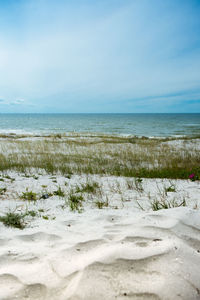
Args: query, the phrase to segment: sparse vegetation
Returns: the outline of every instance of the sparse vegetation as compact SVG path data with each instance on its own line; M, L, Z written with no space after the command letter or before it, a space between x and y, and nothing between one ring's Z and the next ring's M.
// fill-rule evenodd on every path
M6 179L11 179L9 180L13 179L8 175L4 175L5 180Z
M134 182L133 180L128 178L126 181L127 188L131 190L134 189L134 185L135 187Z
M64 197L65 195L64 191L62 190L60 186L59 186L57 190L53 192L53 194L60 197Z
M72 139L68 139L64 136L57 138L50 136L46 137L42 140L21 140L17 138L10 140L0 140L0 171L14 170L28 174L33 167L37 172L42 169L51 174L57 174L58 172L70 178L71 174L96 174L122 176L140 178L173 178L188 179L190 175L195 174L191 180L200 178L200 173L199 169L200 161L199 151L195 147L191 149L191 141L195 141L197 137L181 139L186 142L181 146L177 148L172 144L167 143L176 139L175 138L161 139L136 138L100 135L91 135L83 139L77 134ZM52 179L56 184L56 178ZM31 175L25 175L27 178Z
M68 203L71 210L72 211L76 211L81 212L82 210L82 203L84 200L83 196L79 194L76 194L70 193L68 199Z
M25 226L24 219L24 215L22 214L17 213L13 212L9 212L4 215L5 216L0 216L0 222L3 222L4 225L10 227L14 227L19 229L23 229Z
M108 199L107 197L106 200L107 201L99 200L95 202L95 203L98 208L101 209L104 207L108 207L109 204Z
M161 209L166 209L178 207L182 206L186 206L186 202L185 199L180 200L182 201L177 201L176 199L170 200L172 201L166 200L166 201L155 199L151 202L151 207L153 211L157 211Z
M37 216L37 212L33 210L27 210L25 214L27 216L36 217Z
M98 192L96 191L100 188L100 184L99 186L98 182L93 181L93 182L88 181L84 184L83 182L79 187L77 184L75 191L75 193L93 193L91 194Z
M7 190L7 188L0 188L0 195L3 195Z
M140 192L140 193L144 191L142 184L142 178L134 178L134 183L136 191Z
M21 196L19 197L22 199L30 201L36 201L37 199L37 194L31 191L26 190L26 192L23 192Z
M176 192L176 189L174 185L170 185L169 187L165 187L165 193L167 194L169 192Z

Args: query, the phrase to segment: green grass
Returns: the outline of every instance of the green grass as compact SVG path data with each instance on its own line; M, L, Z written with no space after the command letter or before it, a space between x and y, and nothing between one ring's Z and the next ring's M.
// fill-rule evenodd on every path
M20 229L24 229L25 225L24 220L24 215L12 212L9 212L4 215L5 216L0 216L0 222L3 222L4 225L10 227L14 227Z
M84 200L83 196L82 195L70 193L68 199L68 203L71 211L75 211L82 212L83 208L82 210L82 203Z
M0 195L3 195L7 190L7 188L0 188Z
M53 192L53 194L60 197L64 197L65 195L64 191L62 190L60 186L59 186L57 190Z
M141 194L144 190L142 184L142 178L134 178L134 183L136 191L140 192Z
M27 210L29 211L26 211L25 215L27 216L36 217L38 215L36 211L32 210Z
M77 193L90 193L94 194L95 193L99 190L100 186L98 183L98 182L95 181L91 182L87 181L86 183L82 183L79 187L77 184L75 191Z
M108 207L109 203L108 204L108 199L105 201L103 201L99 200L95 202L95 204L97 207L97 208L101 209L105 207Z
M174 199L170 201L154 199L151 203L151 207L153 211L157 211L163 209L176 208L174 207L186 206L186 202L184 198L182 201L178 201Z
M26 191L25 193L24 191L20 197L22 199L30 201L36 201L37 199L37 194L31 191Z
M170 185L169 187L165 187L165 193L167 194L169 192L176 192L176 189L174 185Z
M26 140L14 139L0 140L0 171L15 170L27 174L34 168L37 173L42 169L49 174L61 174L67 177L70 174L92 174L109 175L142 178L156 178L187 179L191 173L195 173L200 179L200 158L198 150L190 145L197 141L196 137L192 138L182 139L184 143L181 147L177 147L167 144L167 140L176 140L174 139L164 139L132 138L101 135L91 135L86 138L86 134L82 140L78 134L71 139L69 139L63 135L62 138L56 138L52 136L46 137L42 140Z

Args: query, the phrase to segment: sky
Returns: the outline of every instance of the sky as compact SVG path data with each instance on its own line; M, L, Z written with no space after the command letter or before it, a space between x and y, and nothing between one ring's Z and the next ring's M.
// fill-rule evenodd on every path
M45 0L0 0L0 113L131 113L193 113L200 112L200 0Z

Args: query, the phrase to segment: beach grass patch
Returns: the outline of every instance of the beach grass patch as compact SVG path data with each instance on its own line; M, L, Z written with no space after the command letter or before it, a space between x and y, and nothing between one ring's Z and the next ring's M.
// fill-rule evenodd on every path
M68 203L71 211L75 211L82 212L83 208L82 207L82 202L84 201L84 197L80 194L76 194L70 193L68 199Z
M60 197L64 197L65 195L64 191L62 190L60 186L59 186L57 190L53 192L53 194Z
M177 207L186 206L186 202L184 197L181 201L179 201L175 199L171 200L172 201L167 201L156 199L154 199L151 203L151 208L153 211L157 211L163 209L175 208Z
M100 209L105 208L103 207L108 207L109 206L108 199L105 200L107 201L103 201L99 200L95 202L96 207Z
M8 188L0 188L0 195L2 195L6 193L7 189Z
M24 229L25 227L24 219L24 215L12 212L9 212L4 215L5 216L0 216L0 222L3 222L4 225L10 227L12 227L20 229Z
M36 201L37 199L37 194L32 191L28 191L28 189L25 193L24 191L20 197L21 199L31 201Z
M42 169L48 174L60 174L66 176L66 174L85 174L90 175L94 174L114 176L120 176L140 178L158 178L181 179L188 179L190 175L195 174L194 180L199 180L200 176L199 170L200 160L199 151L195 146L198 141L194 137L189 139L181 138L184 143L183 147L176 147L176 141L182 140L177 138L159 139L137 138L97 135L92 134L80 139L80 134L72 140L68 139L55 139L51 136L47 137L40 141L36 140L0 140L0 171L14 170L26 174L32 173L33 169L38 173ZM168 141L175 142L169 145ZM10 149L8 155L6 149ZM190 145L193 141L194 147ZM54 176L54 182L57 182ZM193 181L193 177L189 178Z
M82 183L79 187L77 184L75 191L77 193L91 193L93 194L97 192L97 191L100 187L99 183L95 181L91 182L93 181L89 182L91 181L87 181L86 183Z

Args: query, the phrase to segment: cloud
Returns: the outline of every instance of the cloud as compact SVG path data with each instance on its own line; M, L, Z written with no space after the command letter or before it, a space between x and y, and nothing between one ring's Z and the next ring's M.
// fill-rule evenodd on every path
M192 91L199 88L200 68L200 23L199 16L200 10L195 1L149 1L145 0L135 1L89 1L41 1L20 1L19 5L8 11L4 8L4 26L0 26L0 89L3 96L8 99L28 98L37 106L44 110L49 107L54 111L55 107L58 111L69 110L78 111L83 108L89 111L91 107L97 110L103 105L103 110L107 111L108 103L113 103L113 112L116 104L123 107L125 101L129 101L133 111L139 99L143 99L144 107L151 105L152 99L158 99L161 105L170 98L164 95L190 91L180 96L183 102L192 97ZM13 16L14 24L10 24L6 21L11 12ZM12 104L22 106L27 104L16 99Z
M25 100L23 99L17 99L14 101L10 103L16 105L20 105L24 104Z

